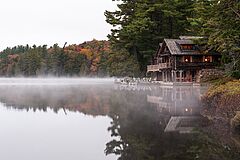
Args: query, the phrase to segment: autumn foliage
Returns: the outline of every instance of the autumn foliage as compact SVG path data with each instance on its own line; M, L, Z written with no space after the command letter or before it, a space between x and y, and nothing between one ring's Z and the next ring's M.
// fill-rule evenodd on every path
M5 76L21 76L19 75L30 76L46 75L57 76L105 76L108 74L107 67L106 63L108 55L110 51L110 46L108 41L103 41L93 40L79 44L73 44L62 48L55 44L49 48L45 45L41 46L19 46L11 48L7 48L0 53L0 75Z

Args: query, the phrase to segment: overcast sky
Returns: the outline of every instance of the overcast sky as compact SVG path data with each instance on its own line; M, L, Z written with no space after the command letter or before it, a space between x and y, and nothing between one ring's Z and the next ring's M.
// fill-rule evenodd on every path
M113 0L2 0L0 7L0 45L0 50L1 50L7 47L12 47L16 45L34 44L39 45L47 44L52 46L55 42L62 46L66 41L69 44L78 44L90 40L94 38L100 40L107 39L107 35L110 31L111 26L105 22L104 11L107 10L115 10L117 5L111 1Z

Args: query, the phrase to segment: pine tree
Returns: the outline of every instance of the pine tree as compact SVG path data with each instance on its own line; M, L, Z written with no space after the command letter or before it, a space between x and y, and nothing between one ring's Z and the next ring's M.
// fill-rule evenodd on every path
M199 28L199 34L208 37L208 42L207 44L210 49L218 52L222 54L222 58L224 65L225 63L225 68L229 75L240 78L240 1L236 0L198 0L195 5L195 10L196 16L193 24Z
M112 31L111 35L108 36L113 48L119 50L123 48L127 50L130 54L136 57L140 65L140 69L143 71L146 70L146 66L150 61L160 42L165 38L176 38L181 35L192 34L189 28L190 24L188 18L192 18L193 3L195 2L191 0L130 0L122 0L120 4L118 4L118 10L113 12L105 11L106 21L114 27Z

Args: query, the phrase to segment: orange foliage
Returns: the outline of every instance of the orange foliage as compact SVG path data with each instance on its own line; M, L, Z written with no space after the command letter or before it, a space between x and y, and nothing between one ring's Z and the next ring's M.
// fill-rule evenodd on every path
M77 44L67 46L64 50L66 54L70 55L73 54L81 54L86 56L87 60L89 60L91 63L90 71L94 73L97 72L98 68L98 65L101 59L101 57L100 53L105 52L110 52L110 43L107 41L98 41L94 39L94 40L82 43L83 44L75 45Z
M94 53L89 49L84 48L80 50L82 51L80 53L84 55L86 55L86 56L88 60L92 60Z

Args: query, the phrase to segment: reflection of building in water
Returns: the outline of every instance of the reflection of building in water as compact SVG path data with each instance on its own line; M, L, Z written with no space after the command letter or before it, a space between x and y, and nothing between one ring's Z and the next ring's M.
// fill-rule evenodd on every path
M198 123L197 120L199 120L199 117L195 116L178 116L176 117L171 117L164 131L165 132L174 132L176 131L180 133L192 133L194 129L195 126L196 128Z
M172 87L163 87L155 88L156 92L151 92L151 95L147 95L147 101L152 104L156 105L159 113L169 114L170 118L168 123L165 129L165 132L168 132L177 131L181 133L188 133L192 130L195 125L196 120L199 116L200 108L201 88L199 87L185 87L176 86Z
M200 102L201 93L199 87L179 87L175 86L177 87L161 87L155 88L156 92L152 92L152 94L151 95L147 95L147 101L153 104L156 104L159 112L166 111L167 111L172 115L191 115L198 114Z
M149 85L122 85L116 84L115 86L114 84L114 89L116 90L120 90L135 91L151 91L152 89L153 88Z

